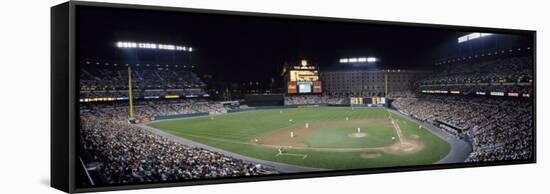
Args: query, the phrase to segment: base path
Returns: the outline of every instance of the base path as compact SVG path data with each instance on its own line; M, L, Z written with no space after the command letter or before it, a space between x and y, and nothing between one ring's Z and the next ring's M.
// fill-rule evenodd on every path
M401 144L403 144L404 139L405 139L403 134L402 133L401 129L400 129L399 125L398 125L396 120L391 119L391 121L395 130L396 130L396 134L398 135L398 139Z
M303 172L322 171L327 169L324 169L300 166L294 165L281 163L264 160L254 158L242 155L227 151L207 145L186 139L182 137L173 135L152 127L143 124L139 124L138 126L153 133L179 143L193 147L197 147L220 153L234 158L244 160L252 163L259 164L264 166L271 167L281 172L286 173Z

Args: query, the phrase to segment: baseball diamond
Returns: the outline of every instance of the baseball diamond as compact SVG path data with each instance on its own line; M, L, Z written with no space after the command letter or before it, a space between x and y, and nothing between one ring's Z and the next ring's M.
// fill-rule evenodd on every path
M372 168L379 167L430 164L440 161L449 153L451 146L448 142L424 128L419 128L417 123L394 113L390 112L383 108L349 108L320 107L316 108L294 108L266 110L259 110L219 115L213 120L208 117L197 117L156 121L147 125L179 137L241 155L264 160L301 166L328 169ZM361 136L355 136L357 128L361 129ZM294 139L289 136L289 132L294 132ZM309 123L309 127L305 128L305 123ZM293 120L292 124L289 119Z

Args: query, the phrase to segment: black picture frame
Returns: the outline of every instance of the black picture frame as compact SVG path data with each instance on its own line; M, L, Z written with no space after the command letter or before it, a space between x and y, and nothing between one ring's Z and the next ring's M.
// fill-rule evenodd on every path
M473 167L536 163L536 46L536 31L528 30L492 28L464 26L414 23L323 17L244 12L198 9L109 3L71 1L51 7L51 187L70 193L81 192L122 190L197 185L289 179L323 177L413 171L447 169ZM75 27L78 21L76 17L77 7L84 6L143 10L215 14L249 16L265 18L278 18L323 21L360 24L370 24L451 30L474 31L528 35L533 37L533 66L534 75L532 100L534 107L533 159L524 160L471 163L439 164L412 166L379 168L355 170L343 170L324 172L313 172L263 176L193 180L182 182L134 184L130 185L118 185L88 188L77 188L75 183L77 171L76 150L79 126L78 121L78 98L79 93L77 72L79 68L76 61L78 44L76 37L78 32Z

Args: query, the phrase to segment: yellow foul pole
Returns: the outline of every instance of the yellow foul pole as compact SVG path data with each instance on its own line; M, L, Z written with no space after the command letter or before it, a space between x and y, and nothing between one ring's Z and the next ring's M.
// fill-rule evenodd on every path
M131 68L132 67L128 66L128 88L129 106L129 115L130 119L132 119L134 118L133 109L133 102L132 87L132 83Z

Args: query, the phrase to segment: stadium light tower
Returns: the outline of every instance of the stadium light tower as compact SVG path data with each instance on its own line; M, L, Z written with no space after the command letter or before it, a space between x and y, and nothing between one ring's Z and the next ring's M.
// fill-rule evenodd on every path
M475 32L473 33L472 33L462 36L457 39L458 43L461 43L476 39L487 36L494 35L491 33L485 33Z
M139 42L123 41L119 41L115 43L116 48L127 49L143 49L164 50L177 51L184 52L193 52L193 48L191 47L187 47L182 45L168 44L151 43Z
M374 63L378 61L379 60L375 57L352 57L348 58L341 58L339 59L339 63Z
M133 122L134 118L133 109L133 102L132 85L132 78L131 67L129 64L128 69L128 88L129 106L129 121L132 122Z

